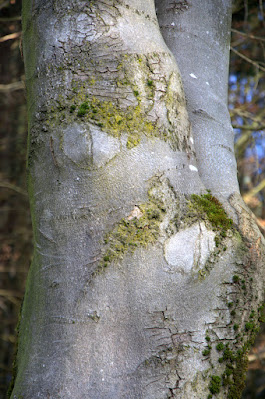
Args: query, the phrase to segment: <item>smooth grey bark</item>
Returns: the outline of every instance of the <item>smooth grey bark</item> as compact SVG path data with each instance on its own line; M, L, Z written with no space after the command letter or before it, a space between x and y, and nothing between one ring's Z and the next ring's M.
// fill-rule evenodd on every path
M206 187L216 195L226 198L234 192L239 192L236 170L236 163L234 153L234 136L227 105L231 15L231 1L210 1L198 0L192 4L187 1L173 3L169 0L157 1L158 17L163 37L176 58L180 69L186 97L189 116L191 122L197 157L201 178Z
M206 398L214 393L219 397L229 397L242 388L236 376L243 378L246 353L257 326L258 310L263 298L263 255L264 241L239 195L235 172L235 162L231 152L231 129L226 108L225 84L227 63L227 50L221 60L220 75L217 84L214 79L215 63L201 57L198 63L209 70L207 77L209 88L202 97L202 84L189 86L189 78L200 81L200 76L193 61L191 71L185 69L185 50L190 57L190 37L181 35L182 44L178 50L170 32L167 38L175 59L163 40L152 1L38 1L23 0L23 33L29 116L29 138L28 169L35 247L20 321L16 379L11 398L91 398L95 399L128 398L162 399L167 398ZM227 217L222 216L222 222L214 224L213 215L200 207L200 201L207 198L193 195L205 193L205 186L219 196L234 219L233 228ZM183 11L183 26L190 26L184 17L185 12L201 13L196 5L185 8L187 2L172 2L174 12L170 11L170 18L178 18ZM218 20L228 21L229 3L224 1L212 11ZM163 31L168 10L166 5L158 10ZM219 212L222 206L208 193L208 204ZM187 108L191 116L198 159L197 165ZM187 106L177 63L179 56L187 99ZM214 37L215 23L209 23L209 37ZM223 343L223 362L219 361L221 355L215 347ZM221 170L216 167L214 154L220 158ZM201 46L199 51L208 53L208 49ZM214 127L216 135L209 135ZM219 192L216 182L220 181Z

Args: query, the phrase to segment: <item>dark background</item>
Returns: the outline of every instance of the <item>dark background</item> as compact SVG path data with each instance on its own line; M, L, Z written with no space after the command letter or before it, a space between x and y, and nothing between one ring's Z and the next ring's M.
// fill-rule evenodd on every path
M0 367L0 398L5 398L7 389L12 377L12 365L16 341L16 324L24 289L27 272L31 261L32 245L32 233L26 183L26 157L27 135L26 98L25 92L23 60L21 46L21 8L22 0L0 0L0 201ZM235 0L232 28L231 55L229 86L229 106L232 122L235 129L235 144L238 166L238 177L243 197L256 216L261 232L265 233L265 31L265 21L264 17L265 3L261 0ZM249 355L249 368L246 387L243 399L265 399L265 325L263 325L257 338L255 346Z

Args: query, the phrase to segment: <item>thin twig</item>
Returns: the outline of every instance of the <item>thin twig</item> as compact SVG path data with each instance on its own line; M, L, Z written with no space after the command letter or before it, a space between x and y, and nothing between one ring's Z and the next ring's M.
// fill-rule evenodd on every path
M14 290L4 289L0 289L0 296L9 297L17 297L19 298L23 296L24 295L20 292Z
M237 125L233 124L232 127L235 129L247 130L252 131L260 131L265 129L265 125L257 126L257 127L250 125Z
M231 29L232 32L254 40L264 41L265 43L265 38L263 37L253 36L255 35L245 33L237 30L235 29Z
M264 69L261 65L254 61L249 58L236 50L232 47L231 46L231 51L232 51L240 57L251 64L255 66L259 69L265 72L265 67Z
M27 192L19 187L8 182L6 182L0 181L0 188L5 188L10 189L26 197L28 197L28 196Z
M8 84L0 84L0 92L9 92L24 89L25 87L25 85L23 81L19 81Z
M251 190L245 195L244 194L243 198L246 202L251 198L261 191L263 188L264 190L265 184L265 179L263 180L255 187Z
M16 16L12 17L0 17L0 22L8 22L15 21L19 21L21 20L21 16Z
M17 32L7 35L6 35L0 38L0 43L3 42L10 40L16 39L17 38L21 36L22 32L20 31L21 32Z

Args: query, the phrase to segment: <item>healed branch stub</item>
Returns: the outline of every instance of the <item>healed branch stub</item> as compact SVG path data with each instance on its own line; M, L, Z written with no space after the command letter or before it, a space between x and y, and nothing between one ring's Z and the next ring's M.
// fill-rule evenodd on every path
M248 257L243 240L217 200L209 193L200 195L203 187L198 174L182 85L177 66L160 33L152 1L105 1L58 1L23 1L23 31L29 114L29 183L35 242L34 256L29 275L20 324L16 375L12 398L29 398L158 399L169 398L190 399L209 396L217 388L224 395L234 389L231 374L223 387L219 382L227 367L236 371L235 363L245 358L245 347L240 358L233 360L232 355L250 339L253 325L240 342L232 325L237 324L239 332L253 309L252 319L255 327L262 295L257 289L258 272L252 274L252 283L244 282L249 293L241 298L241 278L254 269L249 262L247 271L241 265ZM216 344L231 345L224 348L230 355L220 364ZM235 308L236 301L243 318L232 322L229 302ZM251 256L260 261L260 237L255 233L255 247ZM251 311L245 299L252 291L254 296ZM233 197L230 202L240 217L238 201Z

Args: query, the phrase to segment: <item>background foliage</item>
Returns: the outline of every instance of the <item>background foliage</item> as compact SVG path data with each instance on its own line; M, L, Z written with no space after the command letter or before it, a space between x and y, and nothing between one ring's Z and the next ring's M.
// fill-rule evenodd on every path
M16 335L15 328L23 293L32 250L32 238L30 217L26 187L26 150L27 134L26 105L23 64L21 50L21 0L0 0L0 165L0 291L0 398L5 398L6 391L11 379L13 355L15 350ZM264 15L265 3L261 0L235 0L232 29L231 54L229 89L229 106L232 122L235 129L235 147L238 164L238 176L243 197L256 216L261 230L265 233L265 79L265 22ZM246 389L243 395L244 399L265 398L265 325L263 325L255 346L249 356L249 369Z

